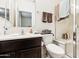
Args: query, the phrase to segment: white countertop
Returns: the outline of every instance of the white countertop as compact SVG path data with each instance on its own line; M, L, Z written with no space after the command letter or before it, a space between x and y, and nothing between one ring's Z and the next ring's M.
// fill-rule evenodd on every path
M12 40L25 38L31 38L38 37L42 37L44 35L38 34L30 34L20 35L14 34L16 35L0 35L0 41L8 40Z

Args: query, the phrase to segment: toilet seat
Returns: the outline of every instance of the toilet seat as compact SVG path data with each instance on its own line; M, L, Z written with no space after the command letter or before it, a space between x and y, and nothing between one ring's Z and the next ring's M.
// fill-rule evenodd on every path
M65 53L64 49L54 44L50 44L46 45L47 50L51 52L51 53L58 54L65 54Z

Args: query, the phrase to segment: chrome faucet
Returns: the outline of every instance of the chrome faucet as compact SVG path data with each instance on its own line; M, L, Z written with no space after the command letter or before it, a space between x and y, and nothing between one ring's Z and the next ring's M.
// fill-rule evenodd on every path
M4 35L6 35L6 31L9 29L7 27L3 26L4 30Z
M21 35L24 35L24 29L21 29Z

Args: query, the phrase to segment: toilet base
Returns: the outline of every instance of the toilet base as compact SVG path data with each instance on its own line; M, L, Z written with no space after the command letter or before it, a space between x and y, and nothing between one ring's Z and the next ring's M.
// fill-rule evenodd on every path
M60 47L54 44L49 44L46 46L49 56L52 58L63 58L65 55L65 51Z
M61 55L57 54L59 55L53 54L50 52L48 52L48 53L51 59L52 58L64 58L65 55Z

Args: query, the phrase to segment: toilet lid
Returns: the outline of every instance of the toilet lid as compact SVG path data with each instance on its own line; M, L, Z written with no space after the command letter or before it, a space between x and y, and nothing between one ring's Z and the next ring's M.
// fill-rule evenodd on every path
M54 44L49 44L47 45L46 46L47 50L53 53L60 54L64 54L65 53L64 49Z

